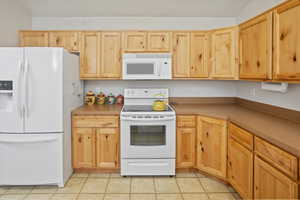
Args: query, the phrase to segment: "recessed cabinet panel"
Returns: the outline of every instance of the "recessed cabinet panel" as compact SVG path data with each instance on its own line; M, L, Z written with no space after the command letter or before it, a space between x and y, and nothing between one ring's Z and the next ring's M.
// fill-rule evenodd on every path
M75 52L79 51L79 40L80 34L79 32L71 31L54 31L49 33L49 46L52 47L63 47L69 51Z
M146 40L147 42L146 32L124 32L123 35L123 47L125 51L145 51L146 49L146 44L147 46Z
M49 33L45 31L21 31L20 34L20 46L25 47L47 47L49 42Z
M188 32L174 32L173 35L173 77L176 78L188 78L190 74L190 33Z
M171 42L170 33L168 32L148 32L147 35L148 35L148 39L147 50L150 51L170 51L171 47Z
M195 148L196 132L195 128L177 128L177 146L176 167L179 168L190 168L194 166L195 162Z

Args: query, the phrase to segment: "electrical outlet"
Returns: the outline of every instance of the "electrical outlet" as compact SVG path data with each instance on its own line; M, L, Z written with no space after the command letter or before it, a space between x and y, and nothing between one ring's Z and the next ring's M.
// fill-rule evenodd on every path
M253 88L251 91L251 96L255 97L256 95L256 88Z

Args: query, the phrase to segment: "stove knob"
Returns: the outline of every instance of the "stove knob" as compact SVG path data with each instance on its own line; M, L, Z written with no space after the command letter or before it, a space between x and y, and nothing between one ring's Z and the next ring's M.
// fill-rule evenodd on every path
M143 118L143 116L138 116L138 118Z
M160 116L160 118L164 118L164 116Z
M145 116L145 118L149 118L148 119L152 117L148 115L149 116Z

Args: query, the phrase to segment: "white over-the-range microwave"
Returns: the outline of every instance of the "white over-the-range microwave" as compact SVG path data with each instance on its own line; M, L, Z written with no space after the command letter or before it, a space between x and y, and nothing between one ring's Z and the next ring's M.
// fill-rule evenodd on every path
M168 79L172 79L172 55L169 53L127 53L123 54L123 65L122 69L123 73L123 79L126 80L145 80Z

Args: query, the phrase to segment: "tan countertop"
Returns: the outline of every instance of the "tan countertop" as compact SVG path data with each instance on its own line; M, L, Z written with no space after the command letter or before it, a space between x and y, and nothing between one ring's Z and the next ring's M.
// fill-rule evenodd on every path
M176 112L176 114L182 115L187 114L199 115L229 120L234 123L241 127L258 136L299 157L300 157L300 124L287 120L253 110L248 109L244 107L234 104L174 104L172 105ZM123 106L117 105L97 105L91 106L83 105L72 112L73 115L119 115Z
M276 117L271 115L248 109L238 105L234 104L189 104L191 105L183 104L175 104L177 105L172 105L176 112L176 114L195 114L204 116L217 118L229 120L237 125L262 138L295 155L300 157L300 124Z

